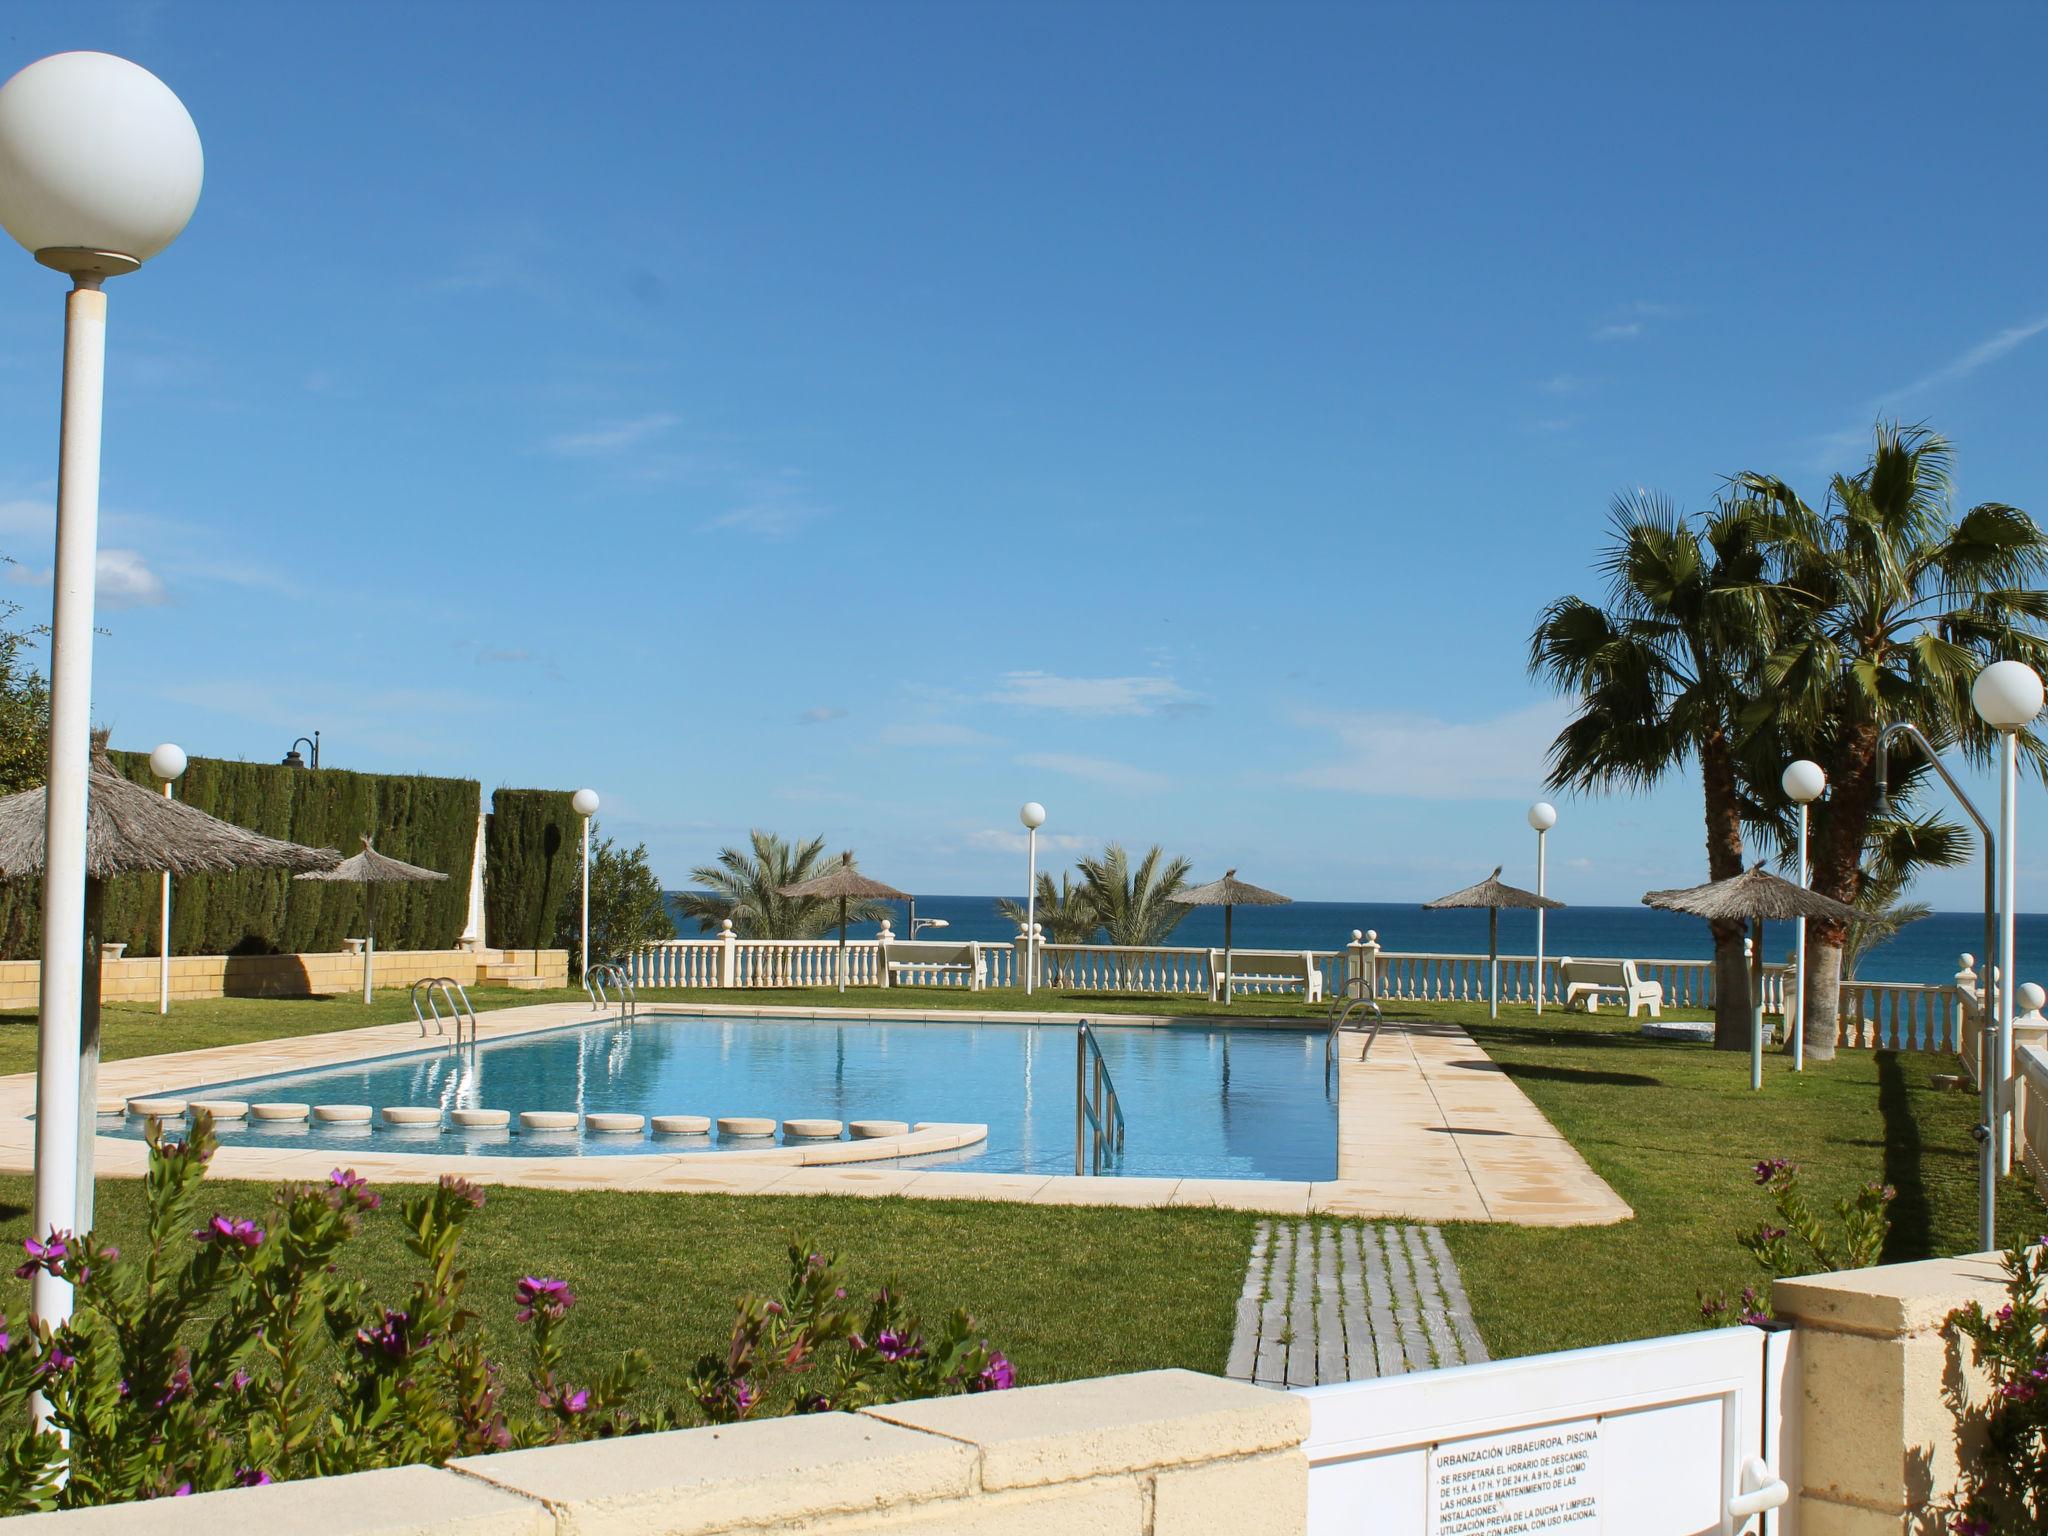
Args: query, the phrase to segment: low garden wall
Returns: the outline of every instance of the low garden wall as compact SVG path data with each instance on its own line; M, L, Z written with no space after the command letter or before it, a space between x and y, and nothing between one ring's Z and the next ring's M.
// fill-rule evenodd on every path
M229 997L303 997L360 992L363 960L357 951L231 956L172 956L170 986L172 1001ZM560 987L569 985L569 956L566 950L378 950L373 967L374 985L381 988L407 987L417 980L448 976L468 987L504 983L510 976L537 977L541 986ZM154 1002L160 995L160 961L154 957L103 959L101 972L103 1002ZM37 1007L40 965L36 960L0 961L0 1010Z
M1308 1403L1295 1396L1182 1371L1161 1372L513 1452L458 1461L446 1470L416 1467L26 1518L10 1522L25 1536L41 1531L89 1536L209 1536L234 1528L360 1536L711 1536L727 1532L800 1529L815 1536L954 1536L1203 1536L1298 1536L1306 1524Z

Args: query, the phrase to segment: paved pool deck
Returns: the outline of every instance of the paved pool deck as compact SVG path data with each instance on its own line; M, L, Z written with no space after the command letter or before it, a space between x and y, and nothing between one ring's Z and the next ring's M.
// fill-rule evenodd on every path
M861 1144L717 1152L531 1157L276 1146L222 1146L212 1167L219 1177L265 1181L321 1179L339 1162L383 1183L429 1182L449 1172L482 1183L565 1190L597 1189L745 1194L823 1194L995 1200L1087 1206L1212 1207L1284 1215L1497 1222L1534 1226L1607 1225L1633 1216L1629 1208L1463 1030L1447 1023L1389 1020L1367 1062L1358 1059L1364 1037L1347 1033L1340 1042L1338 1178L1314 1182L985 1173L890 1166L887 1162L831 1163ZM131 1097L184 1095L202 1086L417 1051L423 1043L417 1024L405 1022L118 1061L101 1065L96 1093L102 1112L118 1112ZM1077 1023L1076 1015L903 1009L833 1009L691 1004L689 1014L824 1021L850 1017L939 1022ZM0 1172L32 1171L34 1074L0 1077ZM578 1002L496 1009L478 1016L478 1038L491 1041L615 1017ZM96 1170L101 1177L140 1177L147 1150L138 1139L95 1137ZM919 1132L898 1154L972 1145L979 1127L941 1125ZM1116 1025L1216 1024L1219 1020L1118 1015ZM860 1152L865 1158L896 1149L876 1145Z

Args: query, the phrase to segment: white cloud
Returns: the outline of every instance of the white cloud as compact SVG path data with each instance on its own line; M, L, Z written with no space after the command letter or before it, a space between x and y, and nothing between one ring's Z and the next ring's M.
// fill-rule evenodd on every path
M1614 341L1639 339L1645 332L1649 320L1671 316L1677 312L1672 306L1645 301L1636 301L1623 307L1607 320L1597 325L1592 334L1594 340Z
M917 723L898 723L885 726L879 734L881 744L891 746L971 748L982 748L1002 745L1000 739L987 733L962 725L937 721Z
M1541 393L1560 396L1574 394L1584 388L1585 381L1576 375L1566 372L1553 375L1538 382L1536 387Z
M1170 781L1163 775L1128 764L1076 754L1058 753L1039 753L1022 756L1017 760L1021 765L1061 774L1117 789L1137 791L1155 791L1168 787Z
M660 413L553 437L546 443L550 452L568 457L595 457L617 454L659 435L676 425L679 418L673 414Z
M169 598L165 585L140 552L124 548L102 548L97 552L95 607L105 609L120 609L162 605ZM10 580L20 585L49 586L53 579L53 569L16 566L9 572Z
M1907 397L1963 380L1989 364L1998 360L2048 329L2048 315L2022 324L2006 328L1967 350L1940 368L1894 392L1893 398Z
M770 484L759 488L738 505L708 520L704 525L706 530L729 530L775 540L787 539L812 522L825 515L825 509L808 500L793 487L785 484Z
M807 725L828 723L846 717L848 712L844 708L820 705L805 710L797 717L799 723Z
M1027 834L1021 829L983 828L969 832L965 840L972 848L1022 855L1028 850L1029 842ZM1095 839L1081 834L1067 833L1050 833L1040 829L1037 841L1041 852L1080 852L1099 846Z
M1166 676L1137 676L1088 678L1062 677L1035 670L1005 672L997 689L986 697L988 702L1027 708L1052 710L1091 715L1146 715L1187 710L1198 706L1197 697Z
M1438 800L1530 796L1541 789L1548 749L1571 712L1567 701L1546 701L1485 720L1451 722L1422 715L1385 712L1299 712L1297 723L1333 732L1341 751L1337 759L1288 774L1289 782L1350 793Z

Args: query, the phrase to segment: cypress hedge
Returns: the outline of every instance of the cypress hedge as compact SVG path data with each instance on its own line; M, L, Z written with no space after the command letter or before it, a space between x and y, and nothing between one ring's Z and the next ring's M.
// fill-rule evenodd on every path
M494 948L543 948L553 944L559 906L579 879L581 823L572 806L572 791L502 788L494 791L486 834L486 931Z
M194 757L176 790L180 799L208 813L269 836L353 854L366 833L384 854L448 874L449 880L388 886L378 892L378 942L382 949L443 949L455 944L466 921L481 786L474 780L303 769ZM172 945L173 954L254 954L339 951L343 940L364 933L365 887L351 884L295 881L281 871L192 876L174 883ZM160 877L136 874L109 882L104 912L106 941L127 943L130 955L155 955L158 947ZM33 959L39 952L39 881L0 884L0 957ZM113 752L116 769L152 789L160 788L144 753Z

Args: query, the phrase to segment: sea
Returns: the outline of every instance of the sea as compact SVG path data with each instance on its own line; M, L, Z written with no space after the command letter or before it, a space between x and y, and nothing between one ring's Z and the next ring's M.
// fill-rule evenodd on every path
M1348 943L1353 930L1376 931L1382 947L1394 950L1484 954L1487 947L1487 914L1483 911L1433 911L1409 904L1300 901L1277 907L1235 908L1232 939L1240 947L1333 950ZM1571 906L1546 914L1546 954L1610 958L1710 959L1712 938L1703 919L1639 907ZM1891 941L1871 951L1858 967L1861 980L1943 984L1953 979L1962 953L1981 957L1985 944L1982 912L1938 912L1907 926ZM943 919L948 926L925 936L964 940L1013 942L1016 928L998 915L994 896L922 895L916 898L917 917ZM2019 979L2048 979L2048 964L2028 963L2048 958L2048 914L2022 913L2016 917L2016 949L2021 958ZM1224 916L1218 908L1191 908L1167 943L1194 947L1222 945ZM1535 945L1534 913L1504 910L1500 915L1501 952L1532 955ZM1788 959L1795 943L1793 925L1772 923L1764 934L1767 959ZM853 924L848 937L872 938L879 925ZM677 917L678 936L700 936L696 924ZM891 925L902 935L906 922L899 902Z

